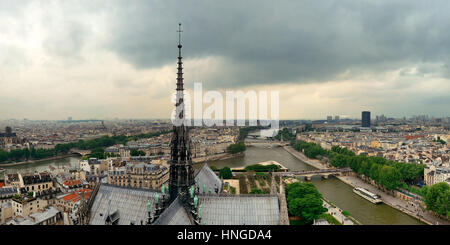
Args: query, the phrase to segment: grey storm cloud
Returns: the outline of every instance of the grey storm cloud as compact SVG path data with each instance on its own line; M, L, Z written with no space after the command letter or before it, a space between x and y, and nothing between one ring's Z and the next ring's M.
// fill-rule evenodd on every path
M175 62L177 37L176 30L178 21L183 22L183 57L191 58L214 56L222 57L225 61L218 76L208 81L202 81L208 87L232 87L261 84L295 82L304 83L326 81L345 71L360 72L376 72L394 69L410 64L425 62L443 63L442 69L448 67L448 56L450 52L450 16L447 11L450 6L449 1L345 1L249 1L191 1L133 1L133 5L123 1L116 2L116 6L111 5L112 12L111 33L113 37L108 47L139 69L157 67Z
M449 115L450 69L450 2L446 0L356 0L230 0L226 1L200 0L124 0L0 1L0 86L8 89L0 90L0 118L16 117L41 118L90 117L96 115L108 117L165 117L172 106L169 97L175 85L178 23L183 22L183 51L186 87L191 90L193 82L203 82L203 89L268 89L283 92L280 98L281 116L287 118L322 118L326 115L336 114L361 116L359 111L364 110L394 115L428 113Z
M54 55L64 57L76 57L79 53L83 46L85 40L89 32L88 28L77 22L72 21L68 21L63 23L60 28L55 28L54 32L58 33L58 35L49 35L46 39L44 43L44 47L47 52Z

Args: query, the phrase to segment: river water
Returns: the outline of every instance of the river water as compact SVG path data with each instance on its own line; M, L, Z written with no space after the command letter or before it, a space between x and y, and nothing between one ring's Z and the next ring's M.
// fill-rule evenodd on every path
M51 160L34 163L18 165L15 166L3 167L2 168L6 169L6 173L18 173L18 172L22 173L33 172L37 171L40 172L48 170L51 165L55 168L70 167L75 167L79 165L78 161L79 161L80 157L66 157L68 158L64 158L55 160Z
M323 195L327 199L333 202L340 208L349 212L352 216L363 224L378 225L419 225L423 223L385 204L375 205L353 193L352 188L338 179L331 177L327 180L323 180L319 177L313 177L311 181ZM278 162L292 170L311 170L316 169L299 160L280 147L265 145L248 147L244 156L230 159L209 162L208 165L220 168L227 166L231 168L236 167L241 167L265 161L273 160ZM75 157L70 157L62 159L46 161L30 164L7 167L4 167L7 173L41 171L48 170L49 166L58 167L69 167L77 166L79 158Z
M327 199L334 203L340 208L347 211L356 219L363 224L372 225L418 225L425 224L409 216L385 204L375 205L352 192L352 187L344 183L338 179L330 176L329 179L323 180L319 176L312 178L311 182L316 186L320 193ZM236 158L209 162L209 166L214 166L221 168L226 166L230 167L241 167L265 161L273 160L278 162L291 170L313 170L314 168L296 158L286 151L281 147L262 145L247 147L245 156Z

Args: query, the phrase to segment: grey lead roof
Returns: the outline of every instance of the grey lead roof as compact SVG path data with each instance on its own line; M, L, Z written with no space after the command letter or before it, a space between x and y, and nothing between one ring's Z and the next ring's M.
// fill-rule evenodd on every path
M203 184L205 184L206 188L206 192L207 194L210 187L213 193L215 193L215 187L217 186L219 189L219 193L221 192L222 188L222 182L218 176L214 173L209 166L205 163L196 175L195 177L195 181L199 181L200 183L200 193L202 193L203 189Z
M202 206L203 212L201 224L206 223L206 225L277 225L279 220L279 208L278 197L275 195L199 195L199 202Z
M189 215L186 210L180 203L178 197L170 204L170 205L160 216L153 224L156 225L190 225L192 224L188 215Z
M140 224L141 220L145 224L148 218L147 207L147 201L153 199L154 191L111 186L103 184L101 184L91 209L91 214L90 225L105 225L105 219L107 216L109 205L109 200L111 200L110 212L119 211L120 217L118 223L120 225L128 225L132 222L135 224Z
M213 225L277 225L280 217L278 196L274 195L247 195L199 194L199 202L202 206L202 224ZM120 215L118 225L139 224L141 219L145 225L147 218L147 212L146 208L147 200L153 197L155 191L110 186L102 184L95 198L94 203L91 209L91 219L90 224L99 225L104 225L108 210L108 203L111 198L111 212L118 210ZM187 225L192 224L186 210L176 198L154 223L156 225ZM210 168L205 164L195 177L200 180L201 186L204 183L214 191L214 185L222 186L220 180Z
M17 194L17 188L15 187L3 187L1 188L0 189L0 195L10 195Z
M216 195L199 195L199 202L203 207L201 224L212 225L277 225L279 221L279 208L278 197L275 195ZM190 225L192 224L184 207L179 202L177 198L163 213L154 224L157 225Z

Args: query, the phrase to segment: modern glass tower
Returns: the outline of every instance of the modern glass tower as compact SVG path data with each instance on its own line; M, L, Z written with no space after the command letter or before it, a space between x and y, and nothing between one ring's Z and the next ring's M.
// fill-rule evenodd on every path
M370 111L363 111L362 114L362 127L370 127L371 120L370 117Z

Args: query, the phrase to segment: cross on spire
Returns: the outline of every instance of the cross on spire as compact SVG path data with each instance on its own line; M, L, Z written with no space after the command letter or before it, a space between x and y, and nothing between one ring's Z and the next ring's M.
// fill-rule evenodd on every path
M179 44L181 47L181 32L183 32L181 29L181 23L179 23L179 29L177 31L179 34Z

